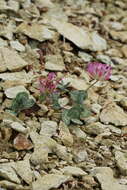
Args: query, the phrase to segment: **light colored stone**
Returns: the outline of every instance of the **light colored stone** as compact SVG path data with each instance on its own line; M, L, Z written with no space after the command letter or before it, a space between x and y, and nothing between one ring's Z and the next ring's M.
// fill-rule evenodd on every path
M124 45L121 50L122 50L122 52L127 59L127 45Z
M32 171L30 167L30 163L28 159L24 159L26 160L16 162L16 164L15 169L17 173L27 184L31 184L33 175L32 176Z
M41 8L46 7L51 8L55 5L50 1L52 0L45 0L47 1L43 0L35 0L35 3L37 7Z
M62 169L60 170L64 173L63 174L67 175L78 176L83 176L87 174L87 173L82 170L81 168L69 166L67 166Z
M10 41L10 44L12 48L18 50L16 51L24 52L25 51L25 47L17 40L15 41Z
M55 151L56 154L59 158L68 162L68 161L72 161L72 154L68 153L67 148L68 147L58 144L57 145Z
M74 151L74 159L76 163L80 163L81 162L89 160L88 159L88 155L85 149L79 150L81 149L77 150L79 149L75 150Z
M121 174L123 175L127 175L127 153L123 153L120 151L116 151L115 154L115 158L117 166L119 169Z
M3 47L4 48L0 48L0 72L3 72L7 70L7 69L11 71L14 71L19 70L28 65L28 63L24 60L13 50L11 50L7 48Z
M56 134L57 127L57 123L54 121L45 121L41 123L41 128L40 133L41 135L45 135L49 137L50 137Z
M65 107L69 102L69 99L66 97L62 97L64 98L59 98L58 101L61 107Z
M66 83L70 82L70 85L68 86L71 86L76 89L79 90L86 90L88 86L85 80L84 80L80 78L78 78L74 76L66 76L68 77L64 77L63 80L64 84L68 84Z
M48 174L46 175L42 176L44 177L39 178L34 182L32 184L32 190L42 190L43 187L43 190L48 190L52 188L57 188L63 183L64 183L69 180L69 176L54 174Z
M93 57L89 54L81 51L79 51L78 55L83 61L88 62L92 61Z
M76 26L70 23L65 22L61 22L57 20L53 19L52 19L50 23L58 32L66 38L74 43L74 44L83 49L88 49L94 51L101 51L106 49L107 48L107 44L105 40L96 33L98 32L91 32L83 30L83 29Z
M87 134L78 127L76 126L71 126L69 127L74 135L76 135L76 137L82 139L86 140L87 135L85 135Z
M3 47L7 46L8 45L7 41L2 39L1 37L0 39L0 48Z
M8 164L0 164L0 176L4 178L5 179L12 181L10 182L16 182L14 183L20 184L20 180L17 175L14 169L13 168L11 163L6 163Z
M92 104L92 105L91 109L94 113L99 114L102 107L101 105L97 104Z
M65 122L64 124L61 120L59 127L59 137L65 146L72 146L73 144L73 137L70 132L68 128L65 124Z
M25 134L26 133L28 132L28 129L23 126L23 124L20 124L22 123L15 121L14 123L12 120L8 119L3 119L3 122L6 126L11 128L14 129L14 130Z
M62 56L58 54L59 55L47 55L45 58L46 63L45 64L45 69L52 71L61 71L65 70L65 67Z
M23 92L27 92L29 95L29 91L27 91L27 89L23 86L16 86L14 87L13 87L6 89L4 93L5 93L6 97L10 98L11 99L15 98L18 93Z
M91 134L98 135L105 132L109 131L109 130L106 125L101 124L100 122L95 122L97 123L92 123L88 125L85 126L84 129L86 132L86 133Z
M125 109L127 109L127 97L125 97L120 100L120 105Z
M127 189L127 185L123 185L119 184L118 179L114 178L112 169L108 167L95 167L92 172L93 176L95 176L101 185L101 189L104 190L110 190L108 189L115 190L125 190Z
M103 122L105 124L114 124L116 126L126 126L127 124L127 115L123 110L123 109L118 106L114 103L110 103L109 105L108 103L102 111L100 115L100 119L102 123Z
M22 72L18 72L8 73L10 72L2 73L0 75L0 79L7 81L14 82L15 82L15 86L16 85L18 81L19 84L22 83L20 84L25 83L30 83L33 78L34 78L33 73L29 72L29 73L24 72L26 71L20 71Z
M114 65L110 57L106 55L100 54L99 55L98 54L96 58L100 61L107 64L112 66L113 65Z
M0 185L1 187L5 187L7 189L2 189L5 190L9 189L22 190L29 190L28 186L18 184L8 181L4 180L0 180Z
M116 31L112 30L111 29L110 34L114 40L120 40L122 42L126 43L127 41L127 31Z
M37 133L33 131L33 132L30 133L30 136L34 144L34 152L32 154L30 159L33 164L36 165L44 163L48 161L48 154L53 152L56 148L57 144L55 140L51 139L52 138L45 136L47 135L40 135Z
M48 28L48 27L41 24L36 23L32 23L30 24L26 22L25 22L21 24L17 27L16 31L17 33L20 32L24 34L33 39L37 40L41 42L47 40L53 39L55 35L55 32L49 29Z

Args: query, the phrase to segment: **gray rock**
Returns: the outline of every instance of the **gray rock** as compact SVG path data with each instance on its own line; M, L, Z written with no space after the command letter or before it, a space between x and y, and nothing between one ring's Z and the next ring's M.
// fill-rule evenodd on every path
M78 127L76 126L70 126L70 128L73 134L77 136L75 137L86 140L87 135L85 135L87 134Z
M127 185L123 185L119 184L118 180L113 177L113 172L111 168L107 167L95 167L92 172L93 176L95 176L101 185L101 189L104 190L110 190L108 189L115 190L125 190L127 189Z
M59 129L59 137L65 146L72 146L73 144L73 137L70 133L69 129L67 128L69 127L64 124L66 123L60 122Z
M61 71L65 70L65 67L62 56L58 54L59 55L47 55L45 58L46 63L45 64L45 69L52 71Z
M88 62L92 61L93 57L89 54L81 51L79 51L78 55L81 59L82 58L83 61Z
M29 95L29 92L25 87L20 85L21 86L10 87L12 88L7 88L4 93L5 93L6 97L11 98L11 99L15 98L18 93L21 92L27 92Z
M64 172L62 173L66 175L79 176L83 176L87 174L87 173L82 170L82 169L78 167L67 166L65 167L62 169L61 168L61 172Z
M120 151L116 151L115 153L115 157L116 163L122 175L127 175L127 153L123 153Z
M56 134L57 127L57 123L54 121L45 121L41 123L41 127L40 134L43 135L43 134L49 137L50 137Z
M118 106L114 103L111 103L106 106L105 107L102 111L100 115L100 119L102 123L103 122L105 124L114 124L116 126L126 126L127 124L127 115L123 110L123 109Z
M17 173L27 184L31 184L33 175L32 172L31 168L30 167L30 163L28 159L24 159L26 160L16 162L16 164L15 169Z
M79 163L87 160L88 159L88 155L86 151L87 150L78 150L74 151L74 159L76 163Z
M9 163L5 164L0 164L0 176L4 178L5 179L10 180L8 181L14 182L18 184L20 184L20 180L17 175L14 169L13 168L13 164L12 163Z
M32 190L42 190L43 187L43 190L48 190L52 188L57 188L63 183L64 183L69 180L69 176L54 174L48 174L44 176L40 178L39 178L34 182L32 184Z
M97 104L92 104L92 105L91 109L94 113L99 114L102 107L101 105Z
M91 32L83 30L83 29L76 26L70 23L65 22L61 22L55 19L52 19L50 23L58 32L66 38L74 43L74 44L83 49L88 49L92 51L101 51L106 49L107 48L107 44L105 40L96 33L98 32Z
M0 72L3 72L7 70L7 69L11 71L14 71L19 70L28 65L28 63L19 56L16 52L16 51L8 49L9 48L2 47L4 48L0 48Z
M18 51L23 52L25 51L25 47L17 40L15 41L10 41L10 44L12 48Z
M61 159L67 161L71 161L72 159L72 155L71 154L67 152L67 148L65 146L58 144L57 145L55 151L56 155Z
M33 164L36 165L44 163L48 161L48 154L52 152L56 149L57 144L55 140L51 139L52 138L45 136L47 135L40 135L37 133L33 131L33 132L30 133L30 136L34 144L34 152L32 154L30 159Z
M28 131L28 129L24 127L21 123L17 122L11 122L9 126L8 124L8 126L18 132L20 132L26 134ZM6 120L4 120L3 121L6 125Z
M49 29L48 28L48 27L41 24L36 23L32 23L30 26L29 23L25 22L21 24L17 27L16 31L17 33L20 32L28 36L33 39L37 40L41 42L46 40L53 39L55 34L55 32Z
M88 125L85 126L84 129L88 134L91 134L98 135L105 132L109 131L108 127L107 126L100 123L101 122L95 122L97 123L92 123Z

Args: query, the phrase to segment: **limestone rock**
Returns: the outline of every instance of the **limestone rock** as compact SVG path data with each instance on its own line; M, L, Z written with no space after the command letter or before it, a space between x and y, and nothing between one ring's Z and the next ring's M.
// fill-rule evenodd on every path
M122 175L127 175L127 153L123 153L119 151L116 151L115 153L115 157L116 163Z
M45 136L47 135L40 135L35 132L31 132L30 135L31 138L34 144L34 152L32 154L30 159L33 164L35 165L44 163L48 161L48 154L53 152L56 148L57 144L55 140L51 139L52 138Z
M61 140L65 146L72 146L73 144L73 136L71 135L69 130L67 126L62 122L60 122L59 129L60 133L59 131L59 136Z
M32 190L42 190L42 186L43 188L43 190L48 190L52 188L57 188L63 183L64 183L69 180L69 177L64 175L52 174L48 174L44 176L40 178L39 178L34 182L32 184Z
M60 170L64 173L62 174L68 175L79 176L83 176L87 174L86 172L85 172L81 169L77 167L67 166L62 169Z
M118 180L113 177L113 172L111 168L107 167L95 167L92 172L92 173L97 179L101 185L102 190L107 190L111 189L112 190L125 190L127 189L127 185L123 185L118 183Z
M57 123L54 121L45 121L41 123L41 127L40 134L43 135L43 134L49 137L50 137L56 134L57 127Z
M31 184L32 180L32 172L30 167L30 163L28 159L24 159L26 160L16 162L16 164L15 169L17 173L27 184Z
M10 180L8 181L14 182L20 184L20 181L14 169L13 168L11 163L7 164L9 163L5 164L0 164L0 176L4 178L5 179Z
M109 131L108 127L107 126L100 123L101 122L95 122L97 123L92 123L88 125L85 126L84 129L88 134L91 134L98 135L105 132Z
M27 91L27 89L23 86L14 86L16 87L12 87L5 90L5 94L7 97L12 99L15 98L18 93L23 92L27 92L29 95L29 91Z
M114 40L119 40L124 43L126 43L127 41L127 31L116 31L112 30L111 32L110 30L110 34Z
M83 61L88 62L92 61L93 57L89 54L81 51L79 51L78 55Z
M27 73L24 71L19 71L21 72L17 72L9 73L10 72L2 73L0 75L0 79L7 81L9 81L11 84L11 82L16 85L17 83L21 84L24 83L22 84L26 83L30 83L33 78L33 74L31 72Z
M23 52L25 51L25 47L17 40L15 41L10 41L10 44L12 48L18 51Z
M37 40L41 42L47 40L53 39L55 34L55 32L48 29L48 27L37 23L32 23L30 24L26 22L25 22L21 24L17 27L17 28L16 32L20 32L24 34L33 39Z
M88 160L88 155L85 149L79 150L81 149L77 150L79 149L75 150L74 151L74 159L76 163L78 163Z
M107 48L107 44L105 40L96 33L98 32L90 32L83 30L83 29L76 26L70 23L65 22L61 22L57 20L53 19L51 21L51 25L62 35L66 38L71 41L80 48L84 49L88 49L92 51L98 51L105 50Z
M64 77L63 80L64 84L68 84L66 83L70 82L70 85L68 86L71 86L76 89L79 90L86 90L88 86L85 80L83 80L83 79L72 76L66 76L68 77Z
M105 123L106 124L114 124L116 126L126 126L127 124L127 115L123 110L123 109L118 106L114 103L109 103L111 104L106 105L104 109L102 111L100 115L100 118L101 122Z
M45 69L52 71L61 71L65 70L65 67L62 56L58 54L59 55L47 55L45 58L46 63L45 64Z
M11 71L14 71L19 70L28 65L28 63L24 60L13 50L11 50L7 48L3 47L4 48L0 48L0 72L3 72L7 70L7 69Z

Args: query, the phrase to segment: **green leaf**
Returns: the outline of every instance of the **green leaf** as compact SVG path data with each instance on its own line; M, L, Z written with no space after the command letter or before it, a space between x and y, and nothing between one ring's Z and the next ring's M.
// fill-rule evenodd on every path
M26 109L30 108L31 107L35 104L35 101L33 99L29 99L29 97L27 93L25 92L21 92L17 94L15 98L16 99L13 99L12 103L11 108L10 108L13 112L18 113L23 110Z
M83 102L87 97L87 92L83 90L75 90L71 92L70 93L71 99L77 104L82 104Z
M60 96L60 94L58 93L54 93L51 95L53 106L54 109L57 110L61 108L59 103L58 100Z
M68 115L68 111L70 110L66 110L66 109L62 111L62 118L63 122L67 125L69 125L71 120L69 116Z

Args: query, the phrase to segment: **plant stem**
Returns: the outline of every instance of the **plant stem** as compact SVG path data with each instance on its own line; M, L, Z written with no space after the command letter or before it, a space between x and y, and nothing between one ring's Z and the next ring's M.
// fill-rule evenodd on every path
M99 81L97 80L89 86L86 90L87 91Z

